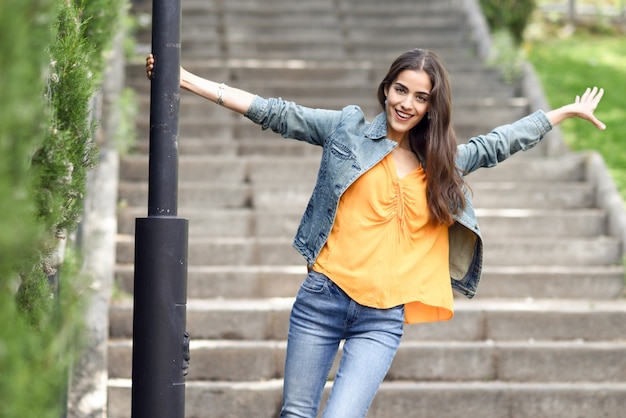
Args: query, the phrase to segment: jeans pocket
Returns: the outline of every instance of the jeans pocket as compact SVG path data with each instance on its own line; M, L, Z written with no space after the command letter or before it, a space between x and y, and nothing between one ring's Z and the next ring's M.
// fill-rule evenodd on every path
M301 286L301 289L309 293L318 294L323 292L327 287L329 279L324 275L315 271L311 270L308 274Z

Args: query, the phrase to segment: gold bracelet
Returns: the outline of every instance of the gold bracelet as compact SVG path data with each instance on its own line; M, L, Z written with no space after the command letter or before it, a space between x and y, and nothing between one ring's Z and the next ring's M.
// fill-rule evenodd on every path
M217 104L221 106L223 106L224 102L223 97L224 99L224 92L227 87L228 87L226 84L222 83L220 84L219 85L217 91Z

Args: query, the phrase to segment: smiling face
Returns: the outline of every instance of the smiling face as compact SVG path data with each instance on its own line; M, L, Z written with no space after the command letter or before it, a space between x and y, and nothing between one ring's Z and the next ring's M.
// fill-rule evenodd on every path
M429 107L429 99L432 86L431 80L428 74L421 70L404 70L398 74L398 77L385 88L386 101L385 108L387 119L387 134L388 138L398 142L401 142L408 137L409 131L413 128L425 117Z

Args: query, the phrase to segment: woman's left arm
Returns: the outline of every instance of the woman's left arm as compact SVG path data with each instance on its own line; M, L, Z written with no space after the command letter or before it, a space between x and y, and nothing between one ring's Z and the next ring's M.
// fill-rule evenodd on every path
M456 162L459 169L466 174L482 167L492 167L519 151L525 151L537 145L546 133L566 119L577 117L589 121L601 130L605 129L605 125L595 117L593 113L597 107L604 93L604 89L588 88L582 96L577 96L574 102L548 112L538 111L511 124L499 126L488 134L475 137L470 139L467 144L458 145Z
M593 87L593 89L587 88L585 92L582 96L576 96L575 102L550 111L546 113L549 121L554 127L569 118L577 117L588 121L595 125L598 129L602 130L606 129L606 125L596 118L594 113L604 93L602 88Z

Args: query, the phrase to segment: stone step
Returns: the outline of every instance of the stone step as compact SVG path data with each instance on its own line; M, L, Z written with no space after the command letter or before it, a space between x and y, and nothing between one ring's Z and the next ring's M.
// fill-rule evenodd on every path
M382 6L388 4L381 4L370 0L362 3L342 0L335 1L329 0L320 1L319 4L310 4L316 2L293 2L289 0L269 0L261 4L253 0L232 0L222 6L227 10L253 10L262 13L264 12L269 13L275 11L270 9L274 7L279 8L278 12L286 10L307 10L345 8L359 10L361 5L363 9L385 10L388 8ZM436 4L427 0L400 0L388 5L394 7L394 10L401 9L415 9L431 12L440 9L450 10L451 4L449 1L437 2ZM200 0L188 0L193 3Z
M374 14L367 13L331 14L321 11L304 13L298 12L291 12L259 16L256 12L239 11L235 12L225 11L222 19L225 35L263 33L284 35L285 29L294 32L302 30L304 34L316 30L326 30L343 34L350 34L354 31L369 30L375 31L384 29L395 30L402 30L404 35L416 33L422 33L426 31L434 31L433 36L443 32L455 33L450 27L458 31L464 29L461 16L449 13L445 11L441 12L434 11L427 15L411 12L393 17L393 25ZM183 34L188 30L197 30L207 26L217 26L218 22L213 13L195 13L191 10L183 10L183 19L187 28L183 27ZM313 32L313 38L318 32Z
M492 237L485 242L484 264L495 266L523 265L527 263L546 266L553 265L588 266L615 265L620 264L622 255L620 241L613 237L600 236L596 237L568 237L562 238L543 237L539 239L535 237ZM188 260L190 265L272 265L301 264L303 259L291 246L292 238L221 238L199 237L189 239L188 248ZM132 263L134 259L134 237L118 235L116 255L119 263Z
M278 14L286 12L311 12L322 11L328 13L335 9L335 4L333 0L300 1L296 2L285 0L268 0L260 4L250 0L231 0L227 1L211 0L185 0L182 6L184 11L194 14L201 13L214 13L230 11L237 11L244 12L249 11L254 13L260 17L264 15ZM150 13L152 9L152 3L144 0L135 0L133 3L133 9L134 13Z
M619 417L623 415L623 401L626 397L626 384L620 383L513 383L495 381L491 382L384 382L377 394L368 413L367 418L387 418L394 416L429 418L461 418L466 417L499 418L505 417L526 418L549 417L553 418L586 417ZM282 389L282 381L276 379L262 382L186 382L185 418L231 418L248 417L269 418L276 417L280 409ZM109 384L109 418L130 418L131 392L131 382L127 379L114 379ZM332 384L328 382L324 399L328 396Z
M407 1L409 0L388 2L383 3L369 0L364 2L358 1L340 1L337 5L341 11L347 15L356 16L369 15L378 16L382 19L387 18L392 20L396 15L401 15L412 14L416 15L444 13L459 14L459 9L450 1L440 1L434 2L425 0Z
M204 138L180 138L178 146L179 156L185 156L210 155L231 157L238 156L247 157L251 156L294 157L319 157L321 149L309 145L298 141L287 141L274 137L261 139L257 138L253 139L238 139L234 140L230 139L214 138L209 134ZM149 134L145 134L146 137L136 142L133 147L133 152L140 154L147 154L149 151L149 142L148 138Z
M545 238L560 238L591 237L606 234L606 214L598 209L557 210L477 209L478 219L484 238L488 240L494 237L535 237L538 231L542 231ZM286 209L263 210L247 209L202 209L182 208L178 213L179 217L190 220L189 236L193 238L201 237L228 238L256 237L261 238L280 238L291 237L295 234L303 212ZM146 216L146 208L133 207L131 208L120 208L118 212L118 233L126 235L134 235L135 219Z
M416 13L425 13L448 12L455 10L450 2L432 2L425 0L407 1L388 3L376 3L368 2L364 3L323 0L318 3L309 1L271 0L260 3L254 0L229 0L220 4L224 12L241 13L252 13L258 17L295 13L303 13L320 12L331 13L336 10L352 14L360 12L375 14ZM185 0L191 2L190 6L194 5L198 6L198 0Z
M411 381L486 382L490 381L519 382L561 382L626 383L626 342L541 341L515 342L503 342L483 341L477 342L403 341L386 377L387 381ZM260 381L284 377L284 360L286 353L286 341L192 340L191 345L191 364L188 379L196 381ZM132 362L132 340L118 340L109 342L109 377L114 378L131 378ZM329 375L330 380L335 378L336 366Z
M439 37L457 39L465 29L460 16L450 13L446 10L433 10L426 16L421 12L411 8L401 15L396 15L387 20L381 18L380 13L354 11L346 15L329 13L326 9L305 11L291 10L261 14L257 11L242 10L224 11L192 8L183 4L183 24L181 28L181 38L184 45L202 40L210 41L222 37L221 42L228 42L254 39L266 36L280 38L289 37L290 40L318 40L326 39L341 42L345 39L376 36L410 36L414 39L435 39ZM150 42L151 25L149 24L139 30L137 36L140 41ZM387 23L392 19L393 25Z
M350 27L335 21L319 22L311 23L309 16L302 16L302 22L287 16L288 22L282 22L277 16L265 23L250 24L240 23L241 18L238 14L234 19L239 26L233 27L227 24L223 37L228 46L230 52L232 46L242 43L248 43L252 45L277 45L314 44L321 45L331 43L337 46L348 46L355 42L360 44L367 40L390 39L394 37L409 36L415 45L427 44L431 47L448 47L463 41L463 32L461 27L454 32L445 27L435 27L430 25L426 27L420 27L419 19L414 23L417 28L378 26L380 27L364 27L358 22L354 22ZM181 39L183 46L203 43L212 39L213 31L195 30L186 30L182 28Z
M561 341L566 340L623 342L626 334L626 303L623 298L611 301L589 300L540 299L491 299L469 300L458 298L455 302L455 317L449 321L405 326L403 341L440 341L459 342L482 341ZM288 320L293 298L271 298L267 299L189 299L187 306L187 329L193 340L287 340ZM110 338L115 339L128 339L132 337L132 299L120 299L113 302L110 313Z
M222 19L225 36L229 34L248 30L244 27L252 27L253 30L274 27L279 30L282 28L288 28L294 32L302 29L306 31L324 28L330 31L341 33L342 29L341 17L334 13L330 13L324 9L322 10L311 10L303 12L298 10L288 10L277 13L267 13L250 10L226 10L222 11Z
M311 12L320 11L326 13L331 13L335 8L335 2L331 0L322 0L318 2L306 1L295 2L287 0L272 0L262 3L257 2L253 0L235 0L223 2L220 5L225 12L236 12L241 13L250 12L260 17L265 16L270 16L276 14L299 12Z
M413 43L413 47L424 47L421 45L429 45L427 49L438 49L438 47L448 47L458 44L463 44L464 40L464 28L454 18L449 22L453 29L448 26L428 26L419 28L415 27L382 25L378 26L365 25L355 18L351 25L346 25L344 42L349 46L355 43L362 44L369 41L390 40L396 38L405 37L410 39ZM414 24L420 26L420 20L416 19Z
M460 30L464 28L464 22L461 15L446 10L442 12L432 11L426 15L422 15L421 10L416 14L411 10L406 13L398 14L393 17L391 26L389 20L381 19L380 14L355 9L340 14L341 24L349 30L369 29L376 30L384 28L391 29L400 28L404 30L404 35L409 31L413 31L425 29L441 29L445 28L449 30L451 26L454 29Z
M476 51L472 50L473 46L468 38L465 43L454 46L449 46L429 43L417 44L410 39L399 42L386 41L384 42L373 42L369 45L365 43L357 43L356 41L351 44L350 54L350 58L355 59L366 59L374 55L377 59L384 60L390 63L402 53L417 47L432 50L441 58L444 63L450 62L454 58L460 59L464 58L474 60L476 59Z
M445 63L459 56L459 49L471 51L464 56L470 59L475 59L476 54L470 50L469 40L459 41L452 45L430 38L419 39L403 39L398 42L397 40L385 39L372 43L368 54L368 43L354 38L349 44L349 50L346 49L344 44L329 45L312 41L296 44L285 41L281 42L261 42L250 43L246 42L228 43L228 51L223 51L219 42L208 43L204 40L187 40L182 47L182 57L186 60L198 60L212 58L246 57L250 59L321 59L339 60L343 58L356 59L367 59L375 53L377 58L384 60L389 64L402 53L418 47L435 51Z
M475 207L489 209L517 208L522 209L576 209L593 207L595 200L594 188L592 184L584 182L554 182L550 183L530 182L509 182L496 181L470 183L474 196L473 201ZM297 184L270 186L236 184L230 183L219 185L212 183L180 183L178 190L179 208L193 207L216 208L272 208L291 207L302 212L305 208L314 186L311 179L307 185L304 181ZM148 187L147 183L123 182L119 186L119 200L123 206L143 207L147 205Z
M253 157L201 155L185 155L178 158L179 174L178 178L180 182L196 181L206 183L214 182L221 185L225 182L236 184L247 183L263 185L264 184L298 183L303 182L307 185L316 178L320 163L318 156L306 157L292 159L281 157ZM482 181L505 182L548 182L552 181L563 182L580 182L584 180L585 158L580 155L568 155L549 159L526 159L512 158L505 163L489 169L482 169L469 174L468 179L474 184ZM120 176L127 182L148 182L148 167L149 159L148 155L126 155L120 159ZM525 155L520 153L516 157Z
M478 294L475 299L495 298L566 299L586 299L591 300L614 299L619 297L624 287L624 270L622 266L597 266L585 267L524 265L499 267L488 266L484 268ZM302 263L297 265L283 266L189 266L187 278L188 293L196 298L256 299L261 298L294 297L306 275L306 267ZM130 264L117 264L115 271L117 288L129 295L133 295L134 279L134 266Z

